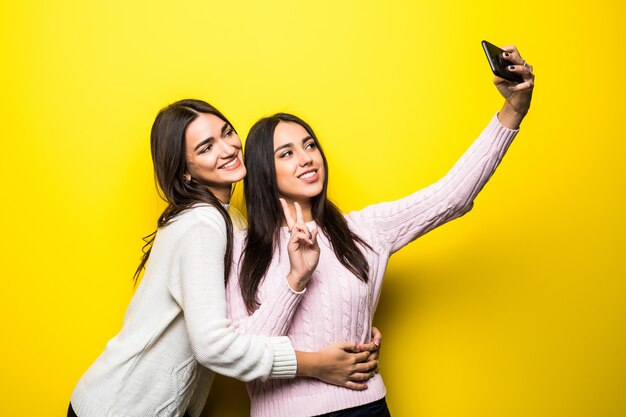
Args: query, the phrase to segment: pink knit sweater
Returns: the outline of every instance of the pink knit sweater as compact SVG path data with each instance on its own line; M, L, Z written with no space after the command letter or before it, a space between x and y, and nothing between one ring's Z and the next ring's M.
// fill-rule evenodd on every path
M316 351L331 343L347 340L362 342L369 341L372 323L381 290L384 274L390 255L423 234L468 212L472 207L473 201L495 170L517 132L503 127L495 116L480 136L446 175L435 184L397 201L373 205L347 215L348 226L373 248L365 253L370 268L369 283L364 283L348 271L337 259L326 236L321 232L318 238L321 250L319 263L306 290L299 294L290 290L284 279L290 268L286 245L288 240L286 227L281 232L279 250L275 253L268 273L259 288L260 309L249 317L242 299L237 279L231 278L227 291L230 318L241 330L270 336L288 335L297 351ZM251 417L299 417L312 416L373 402L385 396L386 391L381 375L377 375L368 381L368 390L355 391L307 378L284 380L253 381L247 384L252 403ZM236 233L234 259L239 259L245 238L245 232ZM238 277L238 267L234 266L232 277ZM316 225L311 221L309 229Z

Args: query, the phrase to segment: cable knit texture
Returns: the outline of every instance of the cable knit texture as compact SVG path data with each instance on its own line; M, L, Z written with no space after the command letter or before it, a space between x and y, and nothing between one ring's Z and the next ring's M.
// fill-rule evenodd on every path
M320 233L318 238L321 250L319 264L292 319L291 326L275 326L258 311L249 317L243 302L238 284L234 279L228 284L229 312L234 324L267 336L288 335L297 351L316 351L331 343L347 340L358 342L369 341L372 321L378 301L385 271L390 255L423 234L469 211L475 198L496 168L517 132L503 127L495 115L489 125L449 172L437 183L397 201L373 205L345 216L350 228L372 247L365 255L370 268L369 283L363 283L346 269L337 259L326 236ZM251 416L256 417L298 417L313 416L369 403L383 398L386 392L381 375L377 375L368 381L368 390L354 391L308 378L285 380L252 381L247 385L252 401ZM289 261L286 246L289 238L286 228L282 228L279 248L259 289L262 310L266 300L272 300L281 290L283 283L272 277L284 276L289 270ZM235 259L239 259L245 237L245 232L237 232L235 239ZM315 228L315 223L311 222L308 227Z
M186 409L194 417L201 413L208 395L214 372L244 380L294 377L296 369L295 352L288 338L244 335L232 327L227 317L223 262L226 245L226 227L220 214L214 207L199 205L180 214L172 223L158 230L144 277L128 307L121 332L108 342L105 350L81 378L72 395L71 402L79 417L167 417L182 416ZM291 291L283 278L283 287L273 293L258 314L277 326L277 333L284 333L303 294ZM278 303L282 308L272 308L272 302Z

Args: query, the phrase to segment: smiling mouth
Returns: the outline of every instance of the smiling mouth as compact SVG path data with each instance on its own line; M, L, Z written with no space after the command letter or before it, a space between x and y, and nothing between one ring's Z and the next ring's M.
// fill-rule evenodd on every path
M303 179L304 180L313 178L317 173L317 170L308 170L298 176L299 179Z
M224 164L217 169L224 169L226 170L238 167L240 163L238 156L235 156L232 160Z

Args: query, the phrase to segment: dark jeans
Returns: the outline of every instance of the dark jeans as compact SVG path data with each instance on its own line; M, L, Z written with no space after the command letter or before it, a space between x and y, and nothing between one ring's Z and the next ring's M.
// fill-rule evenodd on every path
M318 416L319 417L390 417L390 413L384 397L383 399L360 406L332 412Z
M71 403L70 403L67 414L67 417L77 417L77 416L72 407ZM187 412L186 411L183 417L190 417L189 413Z
M77 416L72 407L71 403L70 402L67 414L67 417L77 417Z

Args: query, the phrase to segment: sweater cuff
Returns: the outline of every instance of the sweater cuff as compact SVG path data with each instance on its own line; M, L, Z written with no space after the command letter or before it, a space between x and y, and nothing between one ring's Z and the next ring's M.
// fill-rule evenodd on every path
M300 295L304 294L306 290L306 287L301 290L302 291L297 291L292 288L287 280L287 276L285 276L284 280L284 284L287 288L291 294L299 296Z
M279 337L273 337L269 338L271 344L273 349L274 357L274 361L269 378L276 379L281 378L279 379L293 378L296 374L297 366L296 353L289 338L285 336L281 336Z
M511 143L518 133L520 129L509 129L501 124L498 119L498 113L496 113L489 124L484 130L483 135L486 135L492 139L486 143L489 148L497 147L496 152L498 160L497 164L499 164ZM491 149L486 152L491 153ZM492 170L496 170L494 166Z
M487 129L488 129L497 133L505 132L509 132L513 134L517 134L519 132L519 128L517 129L510 129L504 126L500 123L498 118L499 112L500 111L496 112L492 120L488 126Z

